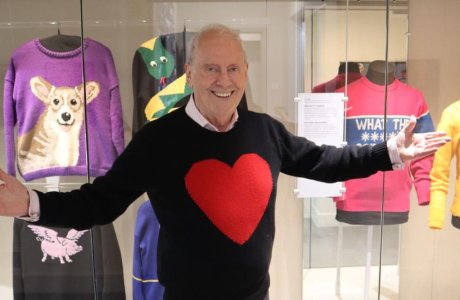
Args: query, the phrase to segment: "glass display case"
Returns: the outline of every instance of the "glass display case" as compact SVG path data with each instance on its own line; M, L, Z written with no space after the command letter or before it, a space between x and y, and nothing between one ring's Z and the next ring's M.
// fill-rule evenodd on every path
M343 118L343 144L376 144L394 136L413 114L418 119L417 132L428 132L439 126L455 139L436 157L430 157L408 163L399 170L381 173L368 178L340 183L340 194L298 198L298 180L282 173L277 182L276 233L270 267L270 299L312 300L335 299L457 299L460 288L453 275L460 263L458 259L456 192L456 158L455 104L459 90L456 80L460 62L456 55L459 2L451 0L434 1L422 0L191 1L112 0L104 2L92 0L8 1L0 3L0 36L3 42L0 54L1 94L3 98L0 132L4 137L0 150L0 168L18 178L30 189L42 192L70 191L103 175L141 127L186 104L193 90L185 83L184 68L193 36L207 24L221 23L236 30L244 45L248 64L248 84L242 101L249 110L270 115L295 134L299 132L299 94L314 98L323 93L343 94L343 109L335 116ZM156 275L142 277L141 268L156 268L155 264L142 266L142 255L156 256L155 242L139 242L147 227L157 238L158 224L152 210L145 217L147 196L143 194L113 223L84 230L39 226L17 219L1 217L0 299L138 299L151 288L161 288Z
M427 110L425 101L418 93L402 86L406 69L408 34L408 1L384 1L312 1L305 3L305 31L309 42L306 50L307 90L316 93L343 93L345 98L345 125L343 141L348 144L375 144L394 135L401 130L411 114L417 116L421 123ZM399 291L399 261L400 225L407 222L410 198L410 190L414 187L420 190L421 203L426 203L428 195L423 193L427 183L420 182L429 175L429 168L423 165L431 163L427 160L418 167L406 168L404 172L394 171L389 174L379 173L368 178L348 181L343 184L343 190L331 198L318 197L305 199L304 206L305 219L304 226L304 299L378 299L392 299ZM401 93L406 93L406 105L400 102ZM394 76L386 78L381 76L386 72ZM427 127L433 129L430 118ZM372 72L379 68L379 76Z

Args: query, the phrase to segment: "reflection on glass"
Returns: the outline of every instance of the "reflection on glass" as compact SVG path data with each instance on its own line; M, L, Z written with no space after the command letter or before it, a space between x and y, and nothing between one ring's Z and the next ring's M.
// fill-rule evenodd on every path
M424 126L419 128L420 132L430 131L433 127L423 95L414 88L405 86L405 62L407 54L407 3L390 6L389 16L390 32L390 60L398 63L385 63L386 34L385 30L386 14L385 1L365 2L353 2L347 6L346 1L326 1L322 3L308 0L305 11L307 40L311 42L307 47L306 64L307 91L318 92L343 92L348 98L345 108L346 120L344 139L348 144L373 144L383 141L403 128L411 114L416 115ZM380 288L391 294L390 299L396 299L399 291L398 269L399 259L399 225L408 221L410 193L412 186L412 175L421 179L428 176L432 160L426 159L410 169L377 174L365 179L346 181L343 196L334 198L311 198L305 200L304 213L305 244L304 249L304 299L327 299L333 297L364 299L380 297ZM426 194L427 181L417 179L420 205L427 203ZM391 188L397 184L398 189Z
M78 187L92 177L104 174L124 148L124 135L122 114L117 75L110 49L98 41L86 37L83 41L80 29L80 8L78 2L64 3L20 1L8 3L8 14L0 16L0 34L5 43L0 56L4 81L3 90L3 120L4 146L7 172L23 180L28 187L40 191L65 191ZM4 269L0 273L11 279L0 292L2 299L40 299L69 298L94 299L96 294L113 299L125 299L122 261L119 247L113 225L96 226L89 230L34 225L15 218L12 226L1 226L12 229L12 248L2 257L13 262L12 266ZM1 240L10 241L5 235Z
M335 77L328 81L317 85L313 87L312 92L315 93L331 93L336 92L336 90L340 88L345 86L345 85L357 80L362 77L361 68L365 68L362 64L355 62L341 62L338 69L338 73Z

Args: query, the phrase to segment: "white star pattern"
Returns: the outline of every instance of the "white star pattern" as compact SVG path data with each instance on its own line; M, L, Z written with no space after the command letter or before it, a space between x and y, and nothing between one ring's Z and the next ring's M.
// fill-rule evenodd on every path
M375 142L379 139L379 135L378 133L374 131L371 135L371 139L374 143Z
M365 142L369 141L370 137L368 132L364 132L363 134L362 132L361 138L363 142Z
M390 118L387 123L388 126L383 127L381 119L370 117L365 117L351 120L347 125L347 135L349 135L349 142L354 144L361 145L374 145L378 143L383 142L390 139L394 139L400 131L400 127L404 120L405 119L399 118ZM384 130L387 129L387 132Z

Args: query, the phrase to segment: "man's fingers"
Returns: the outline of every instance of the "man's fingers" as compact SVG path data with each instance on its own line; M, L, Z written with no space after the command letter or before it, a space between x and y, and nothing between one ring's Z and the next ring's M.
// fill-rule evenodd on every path
M416 146L415 151L415 157L420 158L434 154L439 148L439 147L443 146L452 139L449 138L451 137L445 136L441 136L439 137L435 137L428 139L421 139L418 144L414 145Z
M433 147L437 149L438 148L442 146L443 146L450 141L450 139L442 138L438 138L434 139L426 140L425 145L426 145L425 148L433 148Z
M421 158L432 155L437 151L437 147L433 148L425 148L423 152L418 153L417 158Z
M439 145L441 146L451 141L451 138L448 136L433 136L429 137L425 136L423 138L419 139L419 143L427 145Z
M406 135L406 136L412 134L414 129L416 125L416 120L415 116L411 115L409 122L406 126L405 130L404 131Z
M429 139L441 137L444 137L448 139L449 142L451 139L447 134L446 132L436 131L438 132L429 132L421 134L425 139Z

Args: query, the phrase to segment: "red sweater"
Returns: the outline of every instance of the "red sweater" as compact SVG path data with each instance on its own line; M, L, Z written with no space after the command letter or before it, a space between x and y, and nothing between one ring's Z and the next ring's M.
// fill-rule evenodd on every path
M332 79L324 83L318 85L313 88L312 92L315 93L332 93L336 91L338 89L345 86L345 73L341 73ZM349 84L357 80L363 76L359 73L355 72L349 72L348 75L348 84Z
M431 171L433 156L407 163L404 169L385 173L385 181L383 181L384 174L380 172L367 178L350 180L345 182L346 192L343 199L336 197L337 214L336 218L340 221L355 224L379 224L382 196L384 195L385 224L399 224L407 221L410 202L410 190L414 184L417 193L419 205L425 205L429 203L430 172ZM346 139L349 144L375 144L384 141L384 87L369 81L365 76L348 86L348 97L346 121ZM415 132L426 132L433 131L434 127L424 98L421 92L397 80L388 86L388 93L386 106L387 114L386 138L396 135L408 122L411 115L417 116L417 125ZM343 87L337 91L343 91Z

